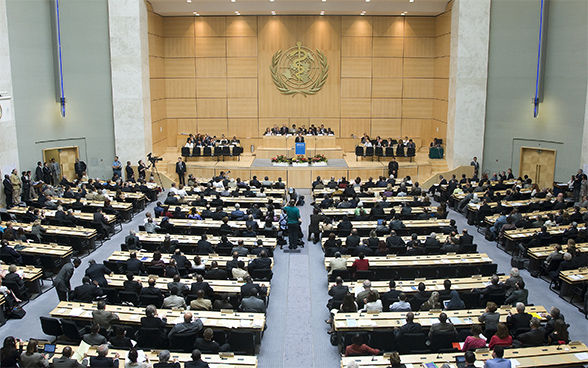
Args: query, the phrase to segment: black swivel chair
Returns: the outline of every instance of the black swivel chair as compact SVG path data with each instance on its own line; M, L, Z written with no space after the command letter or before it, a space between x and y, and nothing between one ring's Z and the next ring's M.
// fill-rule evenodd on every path
M192 156L197 157L201 156L201 147L194 147L192 151Z
M356 146L355 152L356 156L356 162L358 157L363 157L364 155L364 147L362 146Z
M181 150L181 155L184 157L189 157L190 155L190 148L188 147L182 147Z

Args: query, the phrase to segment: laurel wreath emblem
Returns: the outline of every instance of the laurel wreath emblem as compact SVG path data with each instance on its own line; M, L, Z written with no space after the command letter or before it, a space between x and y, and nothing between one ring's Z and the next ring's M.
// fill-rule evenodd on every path
M313 84L307 90L292 90L284 83L278 75L278 66L283 50L281 49L273 55L270 67L270 72L271 72L273 81L279 91L284 94L293 96L299 93L305 96L309 95L313 95L320 91L324 85L328 76L329 68L326 57L323 52L317 49L316 52L321 67L321 71L319 76Z

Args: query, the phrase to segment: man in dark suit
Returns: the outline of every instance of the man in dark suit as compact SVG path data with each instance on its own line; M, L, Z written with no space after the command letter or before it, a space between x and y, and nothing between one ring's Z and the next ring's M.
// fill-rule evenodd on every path
M530 326L530 322L532 318L532 315L525 312L525 305L521 302L516 304L517 313L513 314L509 314L507 318L507 323L512 326L512 330L513 332L520 328L526 328Z
M130 253L130 257L126 262L127 270L128 272L132 272L134 274L144 274L145 272L145 268L143 263L142 261L137 259L136 252L134 252L134 251Z
M347 247L358 247L360 244L361 239L358 234L357 229L352 229L350 234L346 239L346 243Z
M227 280L227 275L226 270L222 269L219 269L217 260L213 260L210 265L210 270L206 271L205 276L207 279L218 280Z
M517 335L516 339L522 347L526 347L539 346L543 345L545 337L545 333L544 330L540 329L540 323L539 319L533 317L530 322L531 331Z
M94 357L90 357L90 367L117 368L119 367L119 360L120 354L117 352L114 359L107 357L109 349L107 344L103 344L105 345L100 345L97 349L98 356Z
M68 262L64 264L58 273L53 280L53 284L58 294L59 301L67 301L67 296L71 289L70 281L74 273L74 269L78 267L81 263L80 258L74 258L73 262Z
M214 290L210 287L209 283L204 281L204 279L202 275L198 275L196 279L196 282L191 284L190 290L190 294L196 294L198 290L203 290L205 293L205 297L209 297L213 294Z
M90 303L97 297L103 295L103 291L98 286L97 282L92 283L88 276L84 276L82 279L82 285L76 287L73 292L70 296L70 301L82 302L86 303Z
M372 249L369 247L368 243L368 239L364 239L361 245L357 246L355 250L355 255L358 256L362 253L367 256L372 255L373 253ZM349 242L347 246L349 247Z
M203 234L197 244L197 248L196 253L199 254L207 254L214 253L214 251L211 243L207 241L207 235Z
M112 275L114 272L102 264L97 264L95 260L91 259L88 262L90 266L86 269L85 274L87 276L93 281L97 282L99 286L104 287L108 287L107 281L105 278L105 274Z
M429 237L426 238L425 243L424 245L427 247L440 247L440 243L436 236L436 233L432 232Z
M393 175L395 178L398 177L398 173L399 165L397 161L396 161L394 157L392 157L392 158L388 165L388 176Z
M175 249L174 253L171 258L175 260L178 268L185 268L186 262L188 262L188 260L186 256L182 254L180 249Z
M153 278L149 278L148 281L148 287L142 288L138 298L140 298L143 296L149 295L158 297L160 301L158 306L160 306L163 301L164 297L162 292L160 288L155 287L156 283L155 279Z
M497 275L493 275L491 279L491 284L486 287L486 288L479 290L482 297L489 294L492 294L505 293L505 287L504 283L500 282L499 278Z
M248 272L250 273L254 271L255 270L266 270L271 269L272 260L268 257L268 253L264 251L260 252L259 257L256 258L251 261L248 266Z
M395 332L395 338L398 343L401 340L403 335L407 333L418 333L422 332L422 328L420 324L414 322L414 313L410 312L408 312L406 316L406 323L402 326L401 327L394 330Z
M113 322L119 321L119 316L110 311L105 311L106 303L103 299L97 302L97 310L92 312L93 319L93 323L97 324L109 331L111 331Z
M43 166L41 161L38 161L37 166L35 170L35 181L43 181L44 177L43 176Z
M157 328L162 330L162 333L166 325L167 321L166 317L159 318L156 307L150 305L146 307L145 312L146 316L141 318L141 328Z
M295 143L301 143L305 142L304 138L300 132L297 137L295 139Z
M187 368L209 368L209 364L201 359L201 354L200 350L196 349L194 349L191 354L192 361L187 361L184 363L184 367Z
M98 231L105 239L109 239L111 228L106 217L103 215L101 207L100 209L99 207L93 215L93 224L97 226L98 226Z
M181 157L178 157L178 161L176 164L176 173L178 174L179 180L179 184L181 185L185 185L185 175L186 171L187 171L185 162L183 162Z
M198 333L203 327L202 321L198 318L193 321L193 314L187 311L184 315L184 322L176 324L170 331L168 335L168 339L172 339L175 334Z
M336 276L335 284L330 288L328 293L333 299L329 300L327 305L330 311L333 308L339 308L339 304L343 301L344 296L349 292L349 287L343 284L343 280L340 276Z
M134 173L134 171L131 165L131 161L127 161L127 165L125 166L126 180L126 181L135 182Z
M53 359L52 366L55 368L80 368L87 367L88 363L88 358L83 359L82 363L80 363L76 360L71 358L73 351L69 345L63 348L62 357L56 357Z
M8 174L5 174L3 182L4 190L3 188L6 199L6 207L10 209L13 205L13 193L14 189L12 183Z
M473 236L469 234L467 229L463 229L462 234L460 238L460 243L462 246L465 245L469 245L473 244Z
M85 162L81 161L80 160L76 158L75 162L74 167L75 172L79 180L80 179L81 179L83 175L83 174L86 170L86 166Z
M127 272L126 277L128 278L127 279L123 284L124 291L133 292L138 296L142 288L142 284L139 282L134 280L134 274L131 272Z
M390 280L389 285L389 291L386 292L381 294L381 298L383 306L383 311L389 311L389 306L393 303L397 301L398 301L398 296L400 295L401 291L395 289L396 285L394 280Z
M249 276L245 277L245 282L246 283L241 286L241 295L242 297L246 297L251 295L251 291L252 289L256 289L259 293L260 296L264 296L267 295L267 287L266 287L262 284L253 283L253 279Z

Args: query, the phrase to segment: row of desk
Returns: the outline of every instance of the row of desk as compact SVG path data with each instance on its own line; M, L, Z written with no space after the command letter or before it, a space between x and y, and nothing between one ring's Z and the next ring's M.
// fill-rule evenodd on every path
M369 262L370 269L383 267L390 268L421 267L470 265L489 264L493 262L486 253L464 254L455 254L451 253L444 255L401 256L392 255L384 256L369 256L365 257ZM324 266L328 271L330 261L335 258L329 257L325 257ZM351 267L356 258L346 257L347 263L347 268Z
M200 255L201 260L204 265L209 265L213 261L217 261L219 268L226 268L226 264L234 258L231 256L222 256L214 254L207 255ZM130 255L130 251L116 251L110 256L109 256L108 260L114 262L125 262L129 259ZM136 254L137 259L141 261L146 264L151 264L153 260L153 253L149 252L138 251ZM258 256L252 255L248 255L239 257L239 260L243 260L246 264ZM162 259L165 263L169 262L171 258L171 254L162 254ZM273 266L273 258L272 260L272 268Z

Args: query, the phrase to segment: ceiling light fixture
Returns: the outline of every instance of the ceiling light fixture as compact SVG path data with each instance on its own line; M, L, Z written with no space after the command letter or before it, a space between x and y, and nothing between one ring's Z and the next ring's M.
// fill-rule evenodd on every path
M241 15L239 11L235 11L236 16L237 15Z
M367 0L365 1L369 3L370 1L371 0Z
M188 3L191 3L193 1L191 0L187 0Z
M194 10L193 15L200 16L200 15L196 10L195 12Z
M276 14L276 12L272 10L271 13L271 14L275 16Z
M409 12L405 11L400 14L400 15L404 16L405 15Z
M362 11L360 15L363 16L366 14L366 11Z
M236 2L236 0L231 0L231 2Z
M325 13L325 11L323 10L321 10L320 14L322 17Z
M274 2L274 0L270 0L270 2Z
M413 3L415 1L413 0L409 0L410 3Z

